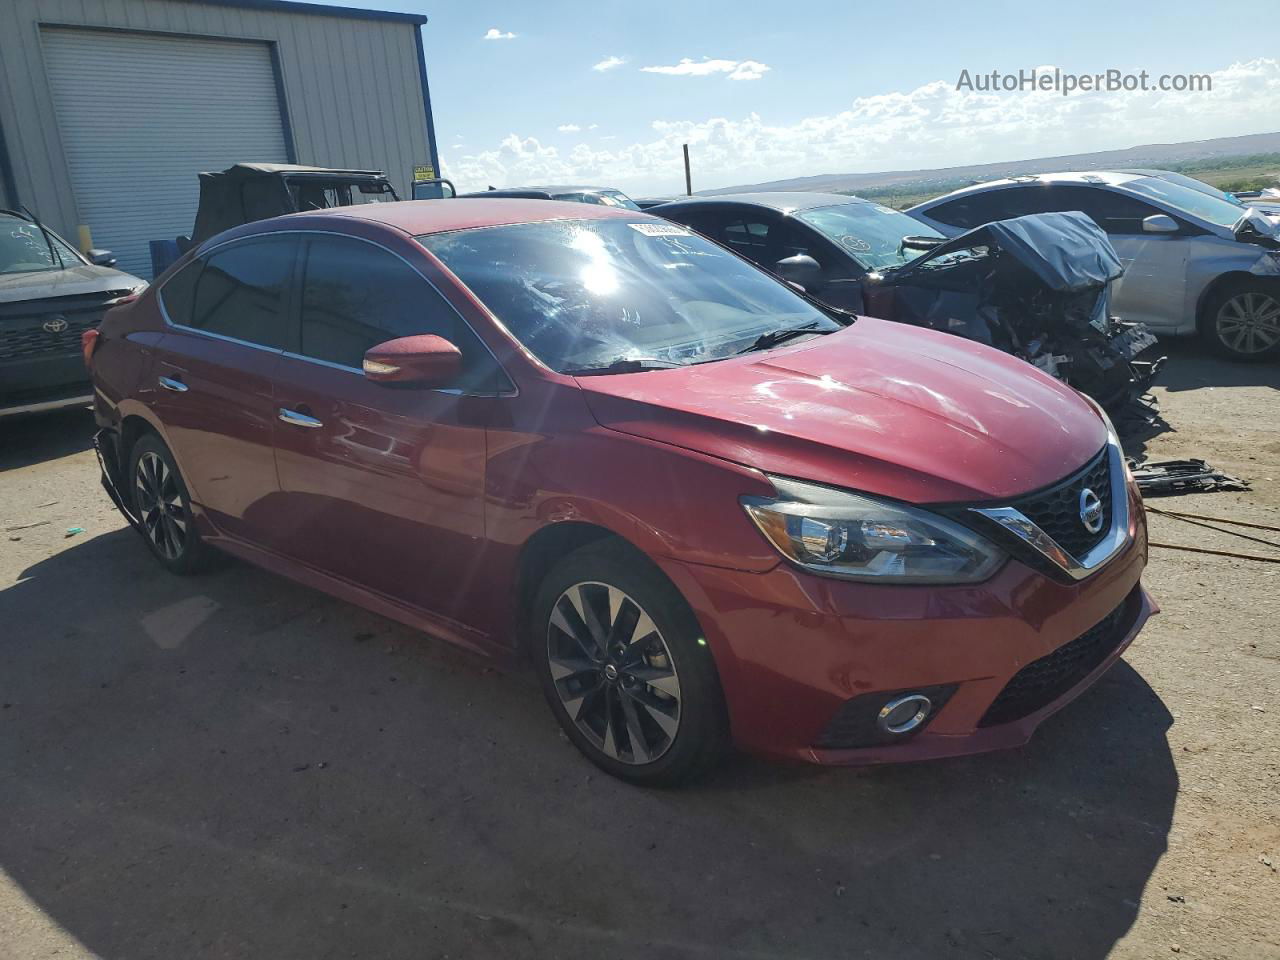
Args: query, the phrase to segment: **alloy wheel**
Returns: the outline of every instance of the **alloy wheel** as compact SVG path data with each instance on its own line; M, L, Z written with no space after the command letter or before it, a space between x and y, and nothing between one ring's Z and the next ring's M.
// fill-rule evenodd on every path
M137 505L144 531L158 552L167 559L174 560L181 556L187 542L187 525L180 491L174 474L158 454L146 451L138 460L135 478Z
M552 608L547 638L550 671L560 702L578 730L609 758L632 765L654 762L668 750L675 739L680 723L680 682L670 651L654 621L634 599L615 587L600 582L580 582L563 591Z
M1233 296L1222 304L1216 318L1216 332L1220 341L1231 350L1243 354L1261 353L1275 347L1280 341L1280 301L1268 294L1257 292L1244 292Z

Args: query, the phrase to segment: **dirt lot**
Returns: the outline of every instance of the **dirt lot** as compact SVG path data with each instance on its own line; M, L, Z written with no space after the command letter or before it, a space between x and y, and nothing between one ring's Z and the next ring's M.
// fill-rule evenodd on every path
M380 618L239 564L194 581L160 573L98 489L87 414L74 413L0 426L0 518L6 526L49 520L0 539L0 958L568 957L1191 958L1280 958L1280 566L1156 549L1147 582L1164 609L1100 685L1045 725L1030 746L1018 752L934 764L861 771L783 767L740 757L696 789L641 792L596 773L559 734L532 678L506 675ZM1157 391L1170 430L1146 442L1153 457L1200 456L1255 481L1254 492L1167 499L1154 505L1280 526L1280 367L1233 367L1179 348ZM1153 540L1280 556L1280 551L1153 516Z

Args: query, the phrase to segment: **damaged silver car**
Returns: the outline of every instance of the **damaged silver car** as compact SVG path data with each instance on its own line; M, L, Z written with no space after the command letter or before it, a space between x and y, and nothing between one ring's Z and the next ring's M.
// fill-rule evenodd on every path
M1158 171L1042 174L994 181L962 189L916 206L906 211L920 222L950 237L994 220L1053 211L1083 211L1104 229L1124 264L1125 275L1114 287L1113 308L1127 320L1142 321L1159 335L1190 335L1198 332L1212 350L1229 360L1252 361L1280 357L1280 220L1207 191L1189 188Z

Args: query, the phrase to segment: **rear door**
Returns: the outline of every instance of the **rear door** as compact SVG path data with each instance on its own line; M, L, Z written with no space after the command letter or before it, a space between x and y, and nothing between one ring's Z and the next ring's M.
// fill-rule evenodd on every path
M261 544L268 538L271 503L278 493L272 439L275 410L271 378L282 353L291 324L291 280L299 245L294 235L283 234L233 241L194 261L166 281L158 293L169 327L156 348L155 382L149 385L152 407L161 420L193 499L220 532Z
M315 234L307 238L300 282L300 325L297 338L276 369L273 427L282 498L275 516L282 552L304 563L417 608L455 618L485 582L480 566L484 537L485 427L500 371L491 355L453 308L405 259L377 244L347 236ZM462 350L465 371L455 387L441 390L373 383L362 376L363 354L371 346L402 336L428 333L444 336Z

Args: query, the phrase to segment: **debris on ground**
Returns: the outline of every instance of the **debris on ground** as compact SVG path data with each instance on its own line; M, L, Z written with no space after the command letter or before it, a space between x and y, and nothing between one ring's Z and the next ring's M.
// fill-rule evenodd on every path
M85 532L85 528L77 526L68 527L64 536L68 538Z
M1247 482L1218 471L1203 460L1196 459L1149 462L1129 461L1129 468L1143 496L1159 496L1201 492L1234 491L1250 491L1252 487Z
M46 520L40 520L40 521L11 525L5 527L6 532L13 532L32 528L50 523L52 521Z

